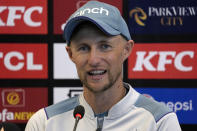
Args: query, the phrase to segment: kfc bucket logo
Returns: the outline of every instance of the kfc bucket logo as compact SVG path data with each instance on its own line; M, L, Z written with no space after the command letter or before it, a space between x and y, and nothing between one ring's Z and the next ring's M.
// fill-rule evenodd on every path
M89 1L85 0L78 0L80 1L76 2L76 9L78 9ZM92 0L88 0L90 1Z
M54 1L54 33L57 34L62 34L65 26L65 24L68 19L71 15L73 13L79 8L85 4L89 1L92 1L90 0L86 0L68 1L62 1L58 0L60 1ZM77 15L75 16L82 15L85 13L93 13L100 14L109 15L109 14L108 10L105 9L101 7L102 8L88 8L79 12L78 12L74 15ZM103 2L116 6L120 11L122 14L122 0L118 0L114 1L110 0L99 0L97 1ZM66 7L65 9L65 5L67 5ZM65 17L60 17L63 16Z
M48 75L47 71L48 67L47 68L48 62L48 57L47 44L10 44L6 43L8 44L0 44L0 69L1 67L0 74L0 78L44 78L48 78L47 74Z
M36 0L27 2L24 0L19 0L15 1L3 0L5 1L0 1L0 33L3 34L46 34L47 32L47 1L45 0L41 2L41 1Z
M162 43L154 44L143 44L137 43L139 44L136 44L131 55L130 54L128 65L129 63L128 69L129 73L128 76L129 78L144 79L144 78L151 79L153 78L158 79L170 79L168 78L175 79L184 79L197 78L197 73L196 75L197 69L197 60L196 62L197 56L197 44L182 44L184 43L176 44L160 44Z

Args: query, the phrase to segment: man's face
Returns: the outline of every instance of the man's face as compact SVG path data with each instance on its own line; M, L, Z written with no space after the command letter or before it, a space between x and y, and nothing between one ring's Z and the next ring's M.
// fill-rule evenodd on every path
M116 36L107 36L97 28L93 26L83 26L74 36L71 41L71 43L70 47L67 47L67 50L71 59L76 65L77 70L79 77L82 82L84 87L95 93L101 92L106 90L110 88L111 87L118 85L122 82L122 66L124 61L128 56L130 52L126 49L126 44L128 44L126 40L121 36L120 35Z

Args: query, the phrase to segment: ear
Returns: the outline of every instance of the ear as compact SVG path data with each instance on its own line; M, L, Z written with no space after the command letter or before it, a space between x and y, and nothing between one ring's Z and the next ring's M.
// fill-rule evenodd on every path
M132 49L134 45L134 41L132 40L130 40L126 42L124 50L124 60L126 60L129 56L131 53Z
M71 46L67 46L65 47L70 59L74 62L73 59L72 51L70 47Z

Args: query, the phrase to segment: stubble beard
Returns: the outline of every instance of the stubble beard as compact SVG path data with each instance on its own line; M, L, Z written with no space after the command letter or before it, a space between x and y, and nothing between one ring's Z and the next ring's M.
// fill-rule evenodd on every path
M87 78L88 77L84 77L84 81L83 79L80 79L82 83L87 89L93 93L96 93L94 94L99 93L100 93L105 91L111 88L112 86L113 88L113 86L116 82L120 76L121 74L121 70L120 73L119 71L115 77L112 76L112 73L108 72L109 79L108 77L109 81L109 82L102 87L101 90L94 90L94 86L93 88L89 83L88 85Z

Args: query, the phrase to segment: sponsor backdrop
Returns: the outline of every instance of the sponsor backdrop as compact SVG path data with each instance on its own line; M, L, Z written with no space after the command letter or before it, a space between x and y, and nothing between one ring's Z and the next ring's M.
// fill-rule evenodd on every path
M131 54L128 60L128 78L131 79L142 79L140 78L147 79L197 79L197 43L150 43L146 44L142 43L137 43L133 49Z
M0 46L0 57L1 61L0 68L1 66L0 74L0 78L14 78L18 79L25 78L23 79L38 78L48 78L48 53L47 44L42 44L36 43L38 44L26 43L25 44L23 43L18 44L12 43L1 43Z
M69 1L63 0L65 1L60 0L56 0L54 3L54 15L53 19L54 23L54 33L57 34L62 34L62 30L64 29L64 24L69 17L75 10L79 8L87 2L89 0L75 0ZM111 4L115 6L122 12L122 0L118 0L114 1L110 0L98 0L101 1ZM66 6L67 8L64 7Z
M0 34L47 34L48 30L47 29L48 24L47 23L47 5L48 1L46 0L41 0L43 1L37 0L30 1L24 0L16 0L12 1L6 0L1 0L0 3Z
M197 119L194 117L193 116L197 115L197 109L196 111L197 105L197 88L158 88L144 88L139 87L141 88L136 88L136 90L148 97L152 98L163 103L173 110L177 115L180 123L183 124L197 124Z
M54 59L53 63L54 71L53 77L54 75L54 79L78 79L78 77L77 73L76 68L73 62L70 60L65 48L66 46L66 44L64 43L54 43L53 50L54 50L53 53ZM67 68L64 68L65 67Z
M62 30L66 21L71 13L90 0L74 0L70 1L62 0L33 0L29 1L25 0L1 0L0 3L0 93L0 122L12 122L16 124L24 131L26 123L33 114L41 108L63 100L80 94L83 90L74 65L69 58L65 49L66 44L62 36ZM197 118L193 117L197 115L197 39L196 23L197 21L197 4L196 0L174 0L169 2L168 0L157 1L151 0L99 0L116 6L120 11L128 24L130 32L135 43L132 53L124 64L123 72L124 81L130 83L135 89L148 97L162 102L175 111L181 124L182 130L197 130Z
M193 28L196 28L196 25L191 24L191 22L193 23L197 22L196 16L197 16L196 12L197 10L197 2L194 0L174 0L169 2L166 0L160 1L160 2L152 0L128 0L127 5L128 3L128 15L129 19L128 20L129 26L131 33L140 34L181 34L192 33L196 33L196 30L193 30ZM153 28L154 25L154 30Z
M24 88L16 87L18 88L8 87L4 87L0 88L1 97L0 98L1 103L0 106L1 111L0 112L0 121L3 122L9 121L10 122L20 123L24 123L28 121L29 119L38 109L48 105L48 92L47 88Z

